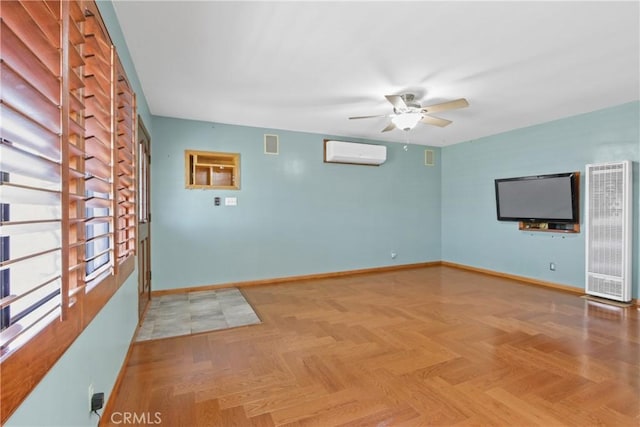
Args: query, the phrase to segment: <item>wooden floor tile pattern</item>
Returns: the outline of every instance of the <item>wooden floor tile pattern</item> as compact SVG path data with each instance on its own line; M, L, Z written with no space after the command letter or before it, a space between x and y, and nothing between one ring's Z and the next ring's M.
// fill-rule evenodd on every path
M134 344L113 411L160 415L164 426L418 426L425 425L570 426L640 426L640 310L602 305L574 295L446 267L420 269L248 288L242 291L264 323L243 328ZM103 415L103 425L110 425L110 414Z

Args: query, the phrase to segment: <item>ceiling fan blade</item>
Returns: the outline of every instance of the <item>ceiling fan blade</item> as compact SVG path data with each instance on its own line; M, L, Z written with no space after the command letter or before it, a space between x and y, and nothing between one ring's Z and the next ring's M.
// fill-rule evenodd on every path
M469 105L466 99L462 98L456 100L422 107L422 111L429 113L439 112L442 111L455 109L467 107Z
M395 124L392 122L391 122L380 132L387 132L392 130L396 128Z
M420 121L423 123L433 125L440 127L444 127L452 123L452 121L440 118L425 115Z
M407 108L406 104L400 95L385 95L385 97L393 106L396 109L402 110Z
M363 116L349 117L349 119L361 119L372 118L381 117L385 117L388 115L371 115L369 116Z

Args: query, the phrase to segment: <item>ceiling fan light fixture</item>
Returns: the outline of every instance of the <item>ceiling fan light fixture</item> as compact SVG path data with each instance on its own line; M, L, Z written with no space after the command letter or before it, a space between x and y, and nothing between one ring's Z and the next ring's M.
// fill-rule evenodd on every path
M417 112L409 112L411 113L396 114L391 120L396 127L405 131L408 131L414 128L417 124L425 116L421 113Z

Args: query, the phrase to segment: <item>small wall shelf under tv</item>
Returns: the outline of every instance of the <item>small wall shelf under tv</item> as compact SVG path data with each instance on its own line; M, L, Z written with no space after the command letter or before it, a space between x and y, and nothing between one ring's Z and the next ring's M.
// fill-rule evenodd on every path
M530 222L524 222L520 221L519 224L519 230L528 231L548 232L565 233L580 233L580 223L563 223L543 222L539 222L534 223Z

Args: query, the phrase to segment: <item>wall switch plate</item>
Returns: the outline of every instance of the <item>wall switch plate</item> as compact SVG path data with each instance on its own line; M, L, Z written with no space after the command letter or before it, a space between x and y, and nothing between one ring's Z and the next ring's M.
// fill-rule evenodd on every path
M94 386L91 382L88 388L88 392L89 404L92 405L92 401L94 393Z
M225 206L237 206L237 198L235 197L225 197Z

